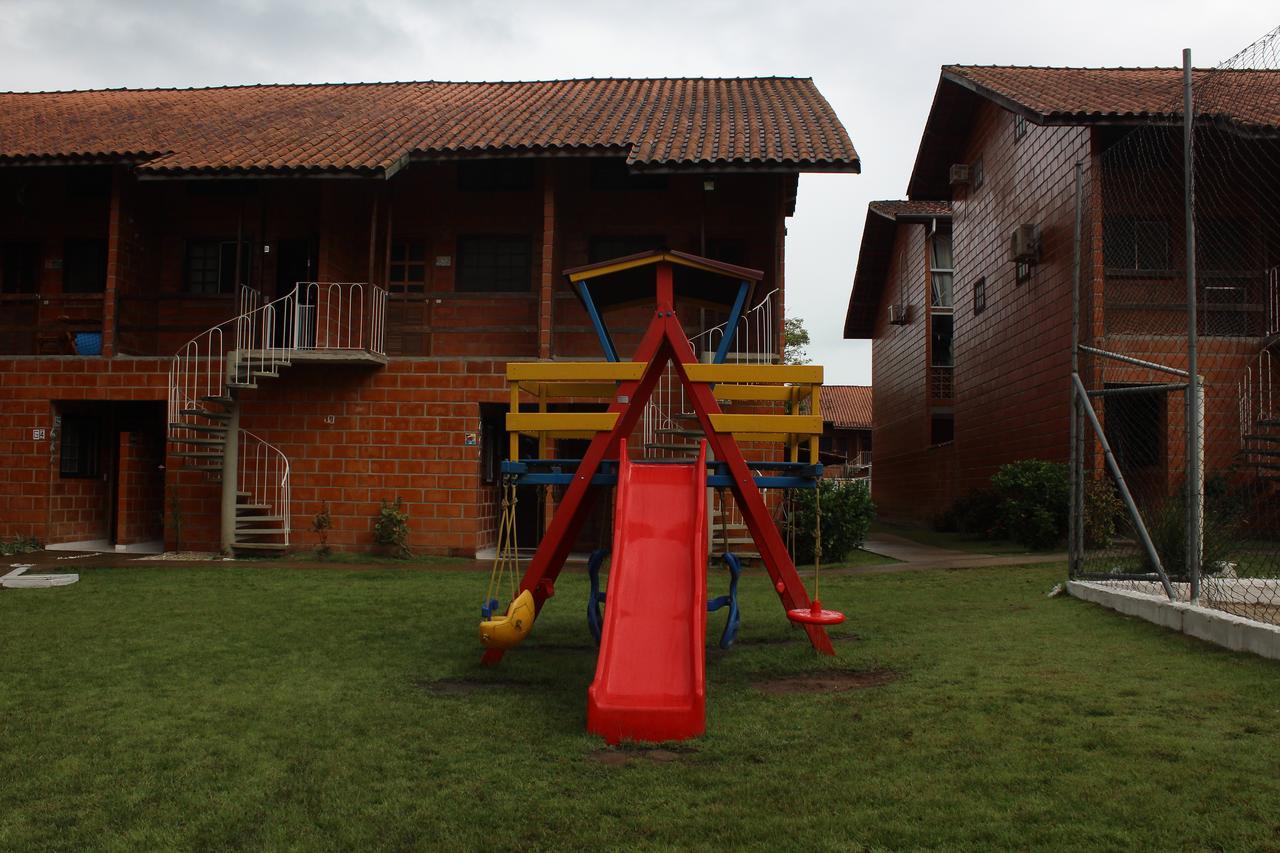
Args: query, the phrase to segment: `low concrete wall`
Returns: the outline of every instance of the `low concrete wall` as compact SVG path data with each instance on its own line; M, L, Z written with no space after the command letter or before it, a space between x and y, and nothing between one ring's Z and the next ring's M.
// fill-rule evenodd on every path
M1099 604L1125 614L1138 617L1162 626L1173 629L1232 650L1249 652L1280 661L1280 626L1270 625L1220 611L1179 602L1173 602L1164 597L1119 588L1104 582L1070 581L1067 586L1068 592L1075 597Z

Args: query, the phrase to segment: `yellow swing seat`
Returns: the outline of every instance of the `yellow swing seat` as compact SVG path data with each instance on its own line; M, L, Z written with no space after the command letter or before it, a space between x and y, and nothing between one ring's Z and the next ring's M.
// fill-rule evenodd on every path
M515 647L526 638L533 625L536 615L536 609L531 590L524 590L509 605L504 615L483 621L479 625L479 633L481 644L487 648L507 650Z

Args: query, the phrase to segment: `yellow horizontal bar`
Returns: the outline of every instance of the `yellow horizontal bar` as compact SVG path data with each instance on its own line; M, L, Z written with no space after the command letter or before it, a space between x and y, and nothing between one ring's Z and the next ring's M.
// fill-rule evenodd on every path
M558 413L523 412L506 414L506 427L508 431L548 432L553 431L606 431L612 429L618 418L618 413L596 413L578 412Z
M647 364L639 362L509 362L507 366L507 381L589 382L639 380Z
M688 364L686 371L691 380L699 382L726 382L739 383L762 382L805 384L821 384L823 380L823 368L819 365L773 365L719 364Z
M521 435L552 439L584 439L589 440L593 438L597 435L597 431L544 431L540 432L530 431L520 432Z
M519 383L520 389L534 395L544 391L547 397L613 397L617 388L616 383L608 382L548 382L524 381Z
M789 439L789 435L784 433L734 433L735 438L742 441L761 442L784 442Z
M717 384L714 389L714 395L718 400L758 401L784 401L789 399L790 389L784 386L772 385L751 385Z
M807 435L821 434L823 428L821 416L803 415L712 414L710 417L713 429L719 432L728 432L736 434L775 433L802 434Z

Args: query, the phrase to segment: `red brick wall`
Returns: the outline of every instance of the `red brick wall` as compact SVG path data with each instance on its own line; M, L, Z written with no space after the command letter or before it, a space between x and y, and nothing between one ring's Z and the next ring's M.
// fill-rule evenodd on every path
M62 479L58 474L54 401L117 400L164 400L167 392L168 359L44 357L0 360L0 485L0 536L33 536L48 543L107 537L110 487L103 479ZM44 438L33 438L35 430L44 430Z
M1013 114L987 102L979 108L963 162L983 159L985 179L982 187L966 189L953 199L956 279L955 344L955 409L957 468L956 495L981 487L1001 464L1025 458L1067 460L1070 371L1070 330L1074 219L1074 165L1090 159L1089 129L1029 126L1025 137L1015 141ZM1041 229L1041 256L1028 282L1017 283L1014 264L1008 257L1010 233L1021 223L1037 223ZM984 275L986 280L986 311L974 314L973 283Z
M930 446L931 415L928 394L929 337L927 313L930 297L928 274L928 227L920 224L898 226L885 288L875 324L873 354L873 385L875 420L873 435L874 460L872 490L878 513L885 518L926 518L953 499L953 445ZM904 325L889 324L888 305L901 303L908 306L909 322Z
M410 356L380 368L323 368L298 365L244 395L242 426L283 449L292 463L294 544L306 548L312 518L326 500L335 523L329 540L336 547L368 548L380 498L406 500L414 550L467 554L492 541L496 524L494 488L480 482L480 443L467 447L465 436L480 431L480 402L507 403L503 369L507 360L536 357L542 355L599 358L599 345L581 307L563 282L560 268L585 262L593 235L660 234L668 247L699 252L706 241L738 241L741 257L727 258L766 270L761 294L780 284L780 238L786 176L720 175L712 192L704 190L702 176L674 176L660 192L592 189L589 162L569 160L537 166L535 189L517 193L463 191L454 164L412 165L389 182L268 181L242 184L119 181L112 271L118 300L118 359L0 358L0 468L8 482L0 494L0 535L34 535L49 542L107 533L109 485L63 482L56 475L49 442L32 441L31 429L51 427L56 401L165 400L169 355L197 333L236 314L236 296L184 294L186 246L192 239L242 239L250 243L248 282L274 298L277 254L262 250L284 239L314 239L320 280L367 280L384 276L390 239L416 236L429 244L426 294L391 300L387 349ZM0 210L0 236L39 238L52 259L65 233L95 228L106 237L110 198L67 202L62 170L24 170L34 203L18 215ZM453 290L460 234L528 234L535 253L529 291L511 294L469 294ZM220 485L202 473L183 469L169 447L164 474L165 539L169 548L217 548ZM40 298L101 325L102 297L59 297L59 273L45 268ZM627 357L652 311L643 304L609 313L620 352ZM687 329L697 332L702 316L694 306L681 306ZM133 516L121 519L132 537Z

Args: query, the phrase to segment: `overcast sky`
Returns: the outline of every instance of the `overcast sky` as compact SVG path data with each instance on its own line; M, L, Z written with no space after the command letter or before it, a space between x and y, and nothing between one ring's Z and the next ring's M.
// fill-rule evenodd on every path
M789 224L787 263L788 311L803 318L813 338L811 357L827 367L827 382L870 383L870 344L842 340L843 320L868 200L902 197L941 66L948 63L1100 66L1178 65L1182 47L1192 47L1197 66L1215 65L1280 23L1280 8L1273 2L1226 0L1026 2L857 2L654 0L639 3L499 2L380 0L243 0L224 3L171 0L0 0L0 90L213 85L274 82L340 82L414 80L513 80L611 76L732 76L787 75L812 77L843 120L863 161L863 175L808 175L801 178L797 214Z

